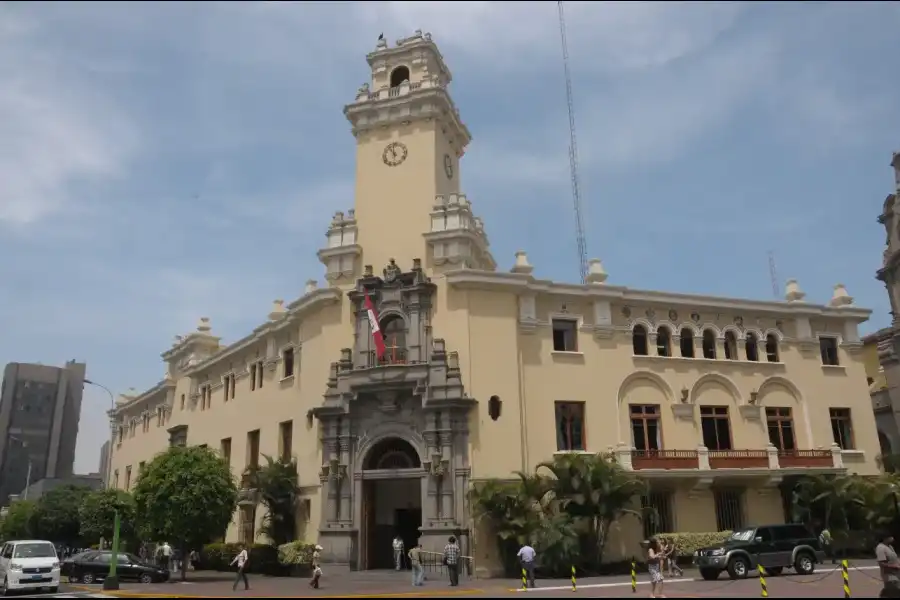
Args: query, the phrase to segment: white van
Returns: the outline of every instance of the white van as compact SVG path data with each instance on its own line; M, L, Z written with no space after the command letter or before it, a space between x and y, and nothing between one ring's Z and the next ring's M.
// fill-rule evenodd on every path
M0 555L0 594L5 595L10 591L31 590L46 588L52 593L56 593L59 587L60 579L60 563L53 543L42 540L23 540L19 541L10 541L3 544Z

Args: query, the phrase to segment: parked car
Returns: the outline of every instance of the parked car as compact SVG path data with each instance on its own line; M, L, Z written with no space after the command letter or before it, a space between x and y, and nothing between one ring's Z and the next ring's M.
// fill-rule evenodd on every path
M0 579L2 583L0 594L4 595L12 591L48 589L52 593L56 593L59 587L60 573L60 563L54 546L52 542L41 540L23 540L19 541L10 541L3 544L0 550Z
M722 571L727 571L731 579L743 578L756 571L759 565L763 566L767 574L778 575L786 568L794 569L798 574L810 574L814 572L816 564L824 561L825 555L818 538L803 525L795 524L782 524L745 528L734 531L730 537L721 544L700 549L695 553L694 562L703 578L707 580L716 580Z
M61 572L71 582L78 582L86 584L91 584L103 579L108 575L113 556L112 551L99 551L95 550L79 554L63 561ZM158 566L146 563L134 555L120 552L118 556L116 572L119 579L123 581L138 581L145 584L168 581L170 575L168 570Z

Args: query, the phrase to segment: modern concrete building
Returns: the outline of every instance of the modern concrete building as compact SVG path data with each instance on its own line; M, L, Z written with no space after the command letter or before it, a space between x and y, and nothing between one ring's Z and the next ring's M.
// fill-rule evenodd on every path
M108 440L102 444L100 451L100 455L98 468L98 472L101 476L105 487L109 485L108 479L110 471L109 468L109 455L111 442Z
M873 408L875 412L881 448L884 454L900 454L900 207L897 200L900 195L900 154L894 152L891 164L894 170L896 191L885 199L882 213L877 220L886 228L886 246L883 257L883 265L876 275L886 286L891 305L892 324L864 338L867 375L870 381L870 391Z
M29 483L48 478L66 478L72 475L81 409L85 364L71 361L61 368L36 364L12 363L5 366L0 403L0 505L5 505L10 494L19 494Z
M68 477L56 478L46 478L31 483L27 488L22 490L17 494L11 494L9 499L10 503L20 500L26 500L35 501L45 494L55 489L65 486L74 486L88 488L92 490L102 489L103 485L103 479L100 473L93 473L84 475L73 475Z
M634 289L609 283L599 259L592 261L585 285L538 279L525 252L518 252L510 270L500 271L489 248L486 230L460 182L470 135L450 95L451 74L432 38L419 32L391 47L382 41L367 58L372 74L344 110L357 144L354 207L335 214L319 257L324 266L326 285L310 280L296 301L275 301L267 318L240 340L223 344L207 318L162 354L166 375L149 390L120 398L114 411L113 484L128 490L142 464L170 444L204 444L220 450L238 477L262 455L297 456L303 498L301 535L324 546L326 558L361 568L376 567L392 533L421 534L425 549L440 550L451 532L464 532L464 551L474 552L479 569L492 570L498 558L491 538L472 523L466 492L475 480L512 477L561 452L612 452L623 467L649 480L663 530L712 531L783 520L786 508L779 483L800 473L876 473L879 448L865 377L858 326L870 316L837 284L827 304L809 303L795 280L788 282L784 301L759 301ZM262 516L249 489L226 538L250 541ZM636 554L641 524L623 522L607 554L611 558ZM378 357L371 326L376 322L387 346Z

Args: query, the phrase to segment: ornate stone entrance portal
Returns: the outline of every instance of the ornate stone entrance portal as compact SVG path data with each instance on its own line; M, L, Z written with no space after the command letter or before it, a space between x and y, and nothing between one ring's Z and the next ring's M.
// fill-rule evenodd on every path
M410 272L402 273L392 259L381 278L373 276L371 266L348 297L353 304L355 319L355 346L341 350L341 361L333 363L323 404L313 411L319 421L323 444L321 544L324 548L323 559L361 569L391 567L391 539L400 534L408 547L419 537L425 550L441 551L448 536L466 529L466 492L470 475L468 440L468 418L477 401L467 396L462 386L457 354L446 350L443 339L433 339L430 321L435 287L425 275L417 258ZM387 349L381 360L376 356L365 300L367 294L376 306Z

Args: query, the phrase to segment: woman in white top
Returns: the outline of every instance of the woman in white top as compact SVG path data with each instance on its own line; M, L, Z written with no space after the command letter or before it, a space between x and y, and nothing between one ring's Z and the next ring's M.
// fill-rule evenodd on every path
M245 570L249 560L249 555L244 545L239 545L240 551L231 563L231 565L237 564L238 570L233 586L233 591L236 590L238 584L242 579L246 590L249 590L249 582Z

